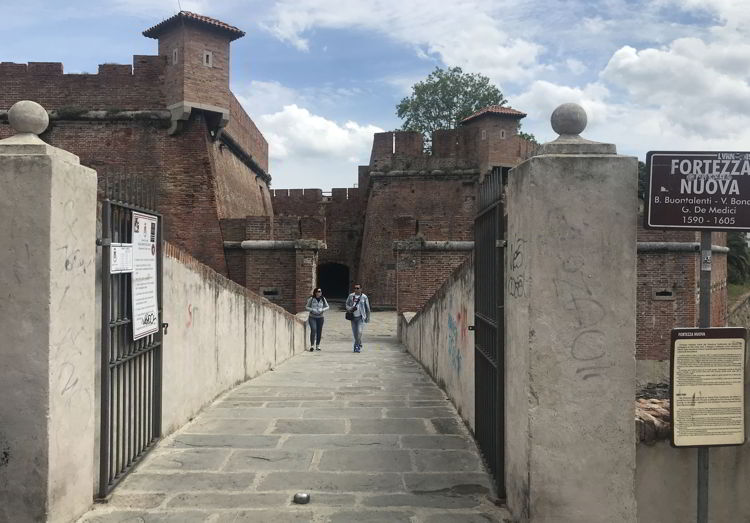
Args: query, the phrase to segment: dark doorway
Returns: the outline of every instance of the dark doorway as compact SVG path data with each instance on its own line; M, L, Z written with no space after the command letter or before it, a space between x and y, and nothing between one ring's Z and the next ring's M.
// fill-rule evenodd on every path
M318 266L318 285L323 291L324 296L330 299L343 299L347 297L349 293L349 287L350 283L349 276L349 269L346 265L335 263L329 263Z

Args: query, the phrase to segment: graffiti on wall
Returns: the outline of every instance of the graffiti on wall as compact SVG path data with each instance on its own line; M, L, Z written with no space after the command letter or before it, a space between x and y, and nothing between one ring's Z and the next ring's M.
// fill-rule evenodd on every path
M460 373L463 357L463 351L467 349L468 321L469 321L467 311L465 305L461 305L455 316L451 313L448 317L448 348L449 360L453 369L456 373Z
M507 286L509 295L514 298L519 298L526 295L526 256L525 252L526 246L526 240L517 235L509 243L508 250L509 254L507 257L508 271Z

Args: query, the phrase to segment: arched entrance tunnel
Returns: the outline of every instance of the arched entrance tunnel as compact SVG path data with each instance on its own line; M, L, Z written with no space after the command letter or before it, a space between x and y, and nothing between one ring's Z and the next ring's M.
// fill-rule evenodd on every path
M324 296L330 299L343 299L347 297L349 292L349 268L345 265L337 263L327 263L318 266L318 285L323 291Z

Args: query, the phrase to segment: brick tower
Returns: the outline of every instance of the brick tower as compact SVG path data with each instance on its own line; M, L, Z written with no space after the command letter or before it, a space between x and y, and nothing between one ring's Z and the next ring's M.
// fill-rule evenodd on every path
M183 122L189 118L193 108L205 111L207 120L215 133L226 125L229 119L231 96L229 85L230 43L246 34L237 28L217 20L187 11L180 12L143 32L146 37L158 39L158 51L160 56L165 56L167 61L164 82L167 107L172 113L172 124L170 134L179 130Z
M476 128L477 134L476 150L480 164L480 169L483 173L489 168L495 166L514 167L529 155L535 146L518 135L520 121L527 114L506 106L492 105L484 108L469 116L460 122L461 128L468 130Z

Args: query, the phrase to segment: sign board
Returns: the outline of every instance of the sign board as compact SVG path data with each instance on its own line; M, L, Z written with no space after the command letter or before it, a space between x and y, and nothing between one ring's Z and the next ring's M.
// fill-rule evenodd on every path
M645 228L665 229L670 228L696 230L750 230L750 152L670 152L652 151L647 153L646 166L648 177L648 193L644 223Z
M110 243L110 274L123 273L129 273L133 271L133 245L128 243Z
M671 339L671 387L672 445L678 447L743 445L745 439L745 421L744 384L747 329L731 328L695 328L673 329Z
M133 341L155 333L159 330L159 319L157 285L157 239L158 217L134 211L132 215L132 235L133 257L132 292L133 330Z

